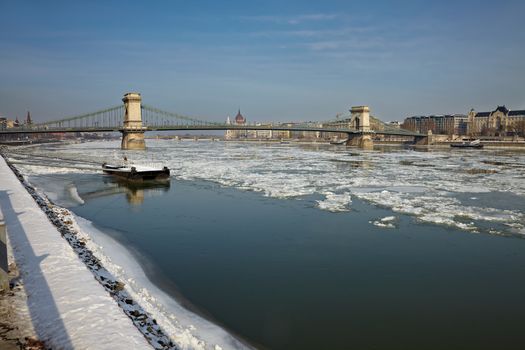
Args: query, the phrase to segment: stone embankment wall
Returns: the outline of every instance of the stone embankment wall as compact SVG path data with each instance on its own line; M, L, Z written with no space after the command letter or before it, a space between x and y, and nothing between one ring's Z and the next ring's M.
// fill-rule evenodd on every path
M13 290L18 283L27 293L26 303L16 312L27 316L37 338L43 341L47 347L60 349L81 348L114 349L120 348L145 349L153 347L159 349L174 349L174 343L167 337L156 323L127 293L122 282L114 279L85 246L85 242L77 236L71 213L67 210L56 206L34 189L15 168L11 168L2 156L0 158L0 206L6 222L8 234L8 245L12 252L12 260L18 268L19 276L12 281Z

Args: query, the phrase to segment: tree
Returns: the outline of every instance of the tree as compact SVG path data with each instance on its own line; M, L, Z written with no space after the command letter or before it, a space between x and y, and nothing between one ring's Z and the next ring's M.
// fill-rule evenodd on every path
M481 130L481 135L484 136L495 136L496 132L496 129L492 127L487 126L483 126Z
M507 129L508 131L513 133L513 135L518 136L525 137L525 120L519 120L508 124Z

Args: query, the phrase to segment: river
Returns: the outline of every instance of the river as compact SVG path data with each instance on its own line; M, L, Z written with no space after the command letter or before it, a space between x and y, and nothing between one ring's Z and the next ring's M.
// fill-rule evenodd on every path
M12 158L25 163L17 165L30 181L56 203L72 210L100 244L109 247L106 252L111 259L116 245L129 253L127 260L118 261L123 273L138 290L147 289L150 300L157 298L159 306L180 328L193 333L207 346L283 349L467 349L520 348L525 342L521 324L525 308L525 152L503 150L459 150L439 149L423 151L383 146L371 152L331 145L310 145L266 143L148 140L148 151L120 151L118 142L108 141L18 148ZM173 171L170 184L136 188L117 183L86 165L121 161L124 156L136 164L167 166ZM128 266L132 259L146 274L141 280L135 269Z

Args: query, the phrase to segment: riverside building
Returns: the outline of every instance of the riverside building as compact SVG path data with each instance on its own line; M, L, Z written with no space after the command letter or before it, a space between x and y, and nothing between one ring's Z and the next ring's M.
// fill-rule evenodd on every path
M461 114L454 114L452 115L441 115L419 116L414 116L406 118L402 124L402 128L413 131L419 132L425 134L430 130L434 134L457 135L467 135L467 130L468 116Z
M493 112L477 112L472 108L468 115L468 135L477 136L525 136L525 110L510 110L504 106L498 106Z
M425 134L430 130L434 134L438 134L479 137L480 136L495 136L499 137L508 136L516 136L525 137L525 110L510 110L503 105L490 112L477 112L473 109L466 115L461 114L445 115L415 116L409 117L404 120L402 127L405 129L418 132Z
M227 130L225 136L226 139L235 139L246 138L247 136L247 131L245 130ZM237 114L232 123L229 116L227 117L226 124L231 125L236 125L241 126L246 125L246 118L241 114L240 109L239 109Z
M284 130L283 131L273 130L227 130L225 133L225 139L229 140L246 139L257 139L261 140L270 139L287 139L292 136L290 131ZM247 125L247 120L241 113L239 108L237 115L232 121L228 115L226 121L226 125L243 126ZM252 125L261 127L262 126L272 127L274 125L271 123L257 123ZM290 127L293 124L284 124L280 126L286 126Z

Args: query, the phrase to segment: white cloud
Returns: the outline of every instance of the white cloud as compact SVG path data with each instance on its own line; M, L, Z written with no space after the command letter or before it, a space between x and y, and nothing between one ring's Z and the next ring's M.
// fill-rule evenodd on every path
M275 15L248 16L241 16L240 19L242 20L251 21L268 22L295 25L305 22L314 21L323 21L334 20L341 15L335 14L317 13L315 14L307 14L287 16Z

